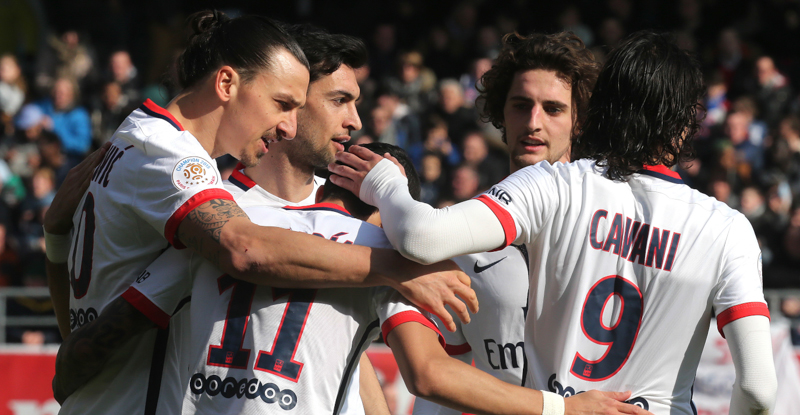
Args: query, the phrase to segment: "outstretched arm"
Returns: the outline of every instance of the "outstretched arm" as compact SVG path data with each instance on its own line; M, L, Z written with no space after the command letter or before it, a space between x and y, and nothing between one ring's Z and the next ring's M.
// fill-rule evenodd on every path
M444 305L450 306L464 323L469 322L468 306L474 313L477 309L477 299L467 276L452 262L437 263L427 268L407 260L393 250L371 248L362 246L341 244L303 233L272 227L264 227L253 224L239 206L229 200L217 199L202 204L188 214L178 229L178 237L185 244L232 276L252 283L291 288L323 288L348 286L359 287L386 285L393 287L417 305L441 318L450 331L456 328Z
M156 327L153 322L124 299L120 297L115 300L106 307L97 319L75 331L63 342L58 352L56 362L56 373L53 383L53 391L55 399L61 404L74 392L84 385L100 372L114 352L118 351L121 345L145 330Z
M462 362L448 356L439 343L435 332L421 324L410 322L401 324L392 330L387 337L406 385L413 394L431 401L463 411L474 413L507 414L530 414L539 415L543 413L543 392L506 383ZM605 414L634 414L641 415L650 413L641 408L621 402L630 397L630 393L589 391L564 400L566 414L572 415Z
M730 406L730 415L769 415L775 405L777 382L773 360L769 319L764 316L749 316L730 322L722 328L728 343L736 372L736 376Z
M349 153L337 153L337 159L346 165L332 164L328 167L333 174L330 178L334 183L351 191L367 203L379 208L385 231L393 246L406 257L421 263L432 263L464 254L489 251L509 243L502 225L493 211L481 201L470 200L442 209L435 209L424 203L414 200L408 192L407 180L396 165L383 157L359 146L352 146Z

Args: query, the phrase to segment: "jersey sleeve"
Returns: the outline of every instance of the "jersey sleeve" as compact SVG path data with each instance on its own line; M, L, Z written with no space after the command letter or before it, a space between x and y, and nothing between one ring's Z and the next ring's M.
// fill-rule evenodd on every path
M724 337L723 328L726 324L744 317L755 315L762 315L769 318L769 312L763 295L761 254L760 249L751 225L743 215L737 215L734 219L727 238L722 260L719 279L714 291L713 305L716 316L719 333Z
M538 234L558 203L557 179L552 167L546 161L533 166L527 167L516 172L476 198L489 207L502 224L506 236L504 245L497 249L502 249L514 243L520 244L529 242L533 235Z
M152 263L139 275L131 286L123 293L122 297L159 327L166 328L171 316L177 309L183 300L191 295L193 278L192 261L192 251L171 248L166 251Z
M449 356L459 358L464 357L464 359L469 359L466 363L471 363L472 358L471 347L464 335L461 320L452 311L448 309L455 322L456 326L455 332L450 332L446 330L441 332L443 338L445 342L445 350ZM432 316L433 321L439 326L441 322L436 316Z
M205 202L216 199L234 200L229 192L225 190L215 162L197 145L187 145L183 147L176 145L158 152L152 151L145 156L145 162L134 172L130 172L135 178L135 189L130 190L135 192L132 202L132 207L136 213L157 230L162 231L166 240L179 249L185 246L175 237L178 227L187 214Z
M385 343L389 345L387 338L389 333L395 328L403 323L414 322L424 325L437 333L441 347L446 347L445 341L431 314L419 309L411 303L395 290L383 287L376 290L373 300L380 323L382 335Z

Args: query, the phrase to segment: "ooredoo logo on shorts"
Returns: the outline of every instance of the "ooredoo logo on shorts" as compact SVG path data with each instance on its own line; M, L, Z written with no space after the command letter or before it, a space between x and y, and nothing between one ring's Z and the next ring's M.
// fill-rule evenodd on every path
M198 157L188 157L179 161L175 166L172 173L172 180L175 187L180 190L185 190L200 185L213 185L220 182L220 178L215 167L205 159Z

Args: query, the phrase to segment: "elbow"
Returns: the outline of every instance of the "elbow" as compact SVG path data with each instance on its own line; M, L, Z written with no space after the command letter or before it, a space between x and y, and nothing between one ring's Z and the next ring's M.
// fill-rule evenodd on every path
M758 414L769 414L774 406L777 394L777 380L774 373L758 382L750 382L739 387L745 402L749 405L749 413Z
M395 247L401 255L408 259L423 265L430 265L448 259L437 254L436 249L429 249L444 242L430 240L436 236L432 235L430 231L427 227L417 225L412 227L407 227L400 232L401 237Z
M428 400L434 400L440 395L439 390L439 381L438 377L442 372L436 369L436 364L418 365L404 380L407 388L414 396Z

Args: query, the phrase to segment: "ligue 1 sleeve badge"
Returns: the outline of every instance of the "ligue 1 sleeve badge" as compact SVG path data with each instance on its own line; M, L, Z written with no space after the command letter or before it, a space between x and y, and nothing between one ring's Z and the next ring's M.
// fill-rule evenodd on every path
M204 159L199 157L188 157L179 161L175 166L172 173L172 181L174 186L179 190L186 190L198 186L215 185L221 181L219 174L216 169L211 163Z

